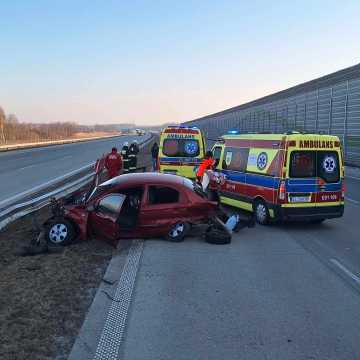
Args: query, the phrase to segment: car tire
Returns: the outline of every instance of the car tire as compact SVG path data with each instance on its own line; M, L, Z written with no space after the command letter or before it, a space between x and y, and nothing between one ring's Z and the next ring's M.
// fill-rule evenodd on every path
M205 235L205 242L210 243L208 244L221 245L230 244L232 239L231 235L224 229L222 229L212 226L211 226L206 230Z
M76 236L76 232L74 226L70 221L66 219L61 218L56 220L53 220L46 225L45 233L45 237L47 242L50 246L64 246L68 245L73 242Z
M270 220L270 216L268 208L266 203L262 200L256 200L253 206L253 209L256 222L262 225L266 225L269 224Z
M166 240L173 242L179 242L183 241L190 229L190 224L186 222L176 222L171 228L166 236Z

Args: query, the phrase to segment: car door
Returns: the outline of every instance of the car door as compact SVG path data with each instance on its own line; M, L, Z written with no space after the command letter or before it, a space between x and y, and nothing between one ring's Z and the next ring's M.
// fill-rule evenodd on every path
M89 219L89 223L91 231L94 235L101 237L111 242L116 241L120 236L120 228L117 222L122 207L126 198L126 195L120 194L108 194L103 197L98 201L96 203L93 210L90 214Z
M187 205L185 199L186 195L179 189L171 186L161 185L149 185L146 189L145 199L140 211L138 231L147 237L152 236L159 236L166 235L172 225L181 220L185 219L187 215Z

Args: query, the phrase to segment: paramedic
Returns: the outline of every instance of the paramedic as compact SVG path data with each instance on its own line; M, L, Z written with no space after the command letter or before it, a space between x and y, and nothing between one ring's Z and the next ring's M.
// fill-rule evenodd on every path
M215 165L215 161L213 157L213 155L211 151L207 151L204 158L201 163L197 172L196 175L198 181L201 182L203 176L206 170L213 168Z
M105 162L105 166L108 172L109 179L113 178L119 175L122 168L122 160L121 155L117 152L117 148L113 146L111 153L109 153L106 157Z

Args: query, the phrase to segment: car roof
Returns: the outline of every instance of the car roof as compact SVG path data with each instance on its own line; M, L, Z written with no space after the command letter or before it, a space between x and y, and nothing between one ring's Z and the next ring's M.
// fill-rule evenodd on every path
M144 173L136 173L126 174L120 175L109 180L99 185L100 188L103 187L122 185L130 186L135 185L144 185L149 183L163 185L172 185L176 186L180 185L184 185L184 178L180 176L170 174L166 174L154 172L146 172Z

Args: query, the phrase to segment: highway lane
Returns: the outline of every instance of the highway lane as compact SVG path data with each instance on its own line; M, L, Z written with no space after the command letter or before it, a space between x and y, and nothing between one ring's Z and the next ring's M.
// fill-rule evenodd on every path
M360 356L359 332L360 328L360 266L359 223L360 206L347 200L345 215L340 219L328 220L323 225L295 224L277 225L244 230L234 236L230 246L210 246L199 237L193 237L180 244L172 244L158 240L146 241L130 311L124 342L121 347L119 358L135 360L140 359L215 359L250 359L279 359L358 360ZM360 181L352 178L348 183L347 198L359 199Z
M8 198L70 172L95 161L103 154L109 152L113 146L121 148L123 143L135 139L139 141L143 140L144 136L120 136L120 137L90 141L70 144L11 151L7 152L0 152L0 201L4 200ZM145 134L145 138L149 136Z
M197 359L216 360L220 359L235 360L281 359L292 360L306 359L329 360L358 360L360 352L359 332L360 328L359 295L340 277L305 249L282 227L247 229L235 236L230 246L212 246L205 243L199 238L191 238L179 245L157 241L146 241L127 325L127 329L119 358L127 360L174 359L178 360Z

